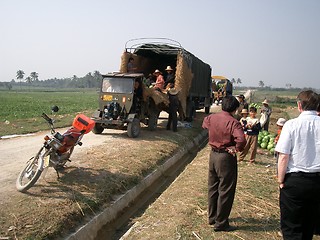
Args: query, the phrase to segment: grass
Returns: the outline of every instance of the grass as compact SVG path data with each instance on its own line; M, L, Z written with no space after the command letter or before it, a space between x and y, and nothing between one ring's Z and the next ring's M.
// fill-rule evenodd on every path
M125 240L154 239L200 239L205 240L209 239L230 240L257 240L255 239L268 240L272 239L277 240L283 239L279 234L279 225L280 213L278 201L278 185L275 177L276 171L275 160L273 156L265 150L259 149L256 161L256 164L249 164L247 161L239 163L238 170L238 181L235 199L230 218L231 224L237 226L239 230L232 232L214 232L212 228L208 225L207 212L207 176L210 147L208 146L199 152L197 157L188 165L186 169L162 195L151 205L147 209L144 214L132 219L132 227L126 236ZM298 111L289 107L286 109L282 109L275 107L271 117L270 132L276 133L276 128L275 123L278 118L284 116L288 111L291 117L297 117ZM317 235L314 239L320 239Z
M41 118L41 114L44 112L50 115L52 105L57 105L60 109L58 113L55 114L56 126L59 127L69 126L76 113L80 112L91 115L94 110L98 108L98 95L95 91L89 90L80 92L70 91L69 92L51 91L41 91L43 92L35 91L31 92L27 91L23 92L5 91L0 91L0 136L14 134L23 134L48 129L46 122Z

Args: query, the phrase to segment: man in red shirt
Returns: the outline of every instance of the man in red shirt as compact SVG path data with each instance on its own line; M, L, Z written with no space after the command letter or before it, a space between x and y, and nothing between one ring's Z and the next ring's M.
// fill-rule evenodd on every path
M239 101L232 95L222 98L222 112L210 115L205 118L202 125L203 128L208 129L209 137L209 144L211 147L209 162L208 187L208 210L209 224L214 226L214 231L231 231L236 230L236 227L229 225L229 217L233 203L235 194L237 179L237 163L236 152L242 151L246 143L242 126L233 116L239 106Z

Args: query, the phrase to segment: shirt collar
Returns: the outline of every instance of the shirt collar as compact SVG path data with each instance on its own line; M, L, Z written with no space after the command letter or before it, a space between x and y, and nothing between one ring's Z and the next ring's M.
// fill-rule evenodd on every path
M223 114L232 116L233 115L229 112L225 111L222 110L222 112Z
M306 111L302 111L299 116L302 116L313 115L317 116L317 111L311 110L313 111L308 110Z

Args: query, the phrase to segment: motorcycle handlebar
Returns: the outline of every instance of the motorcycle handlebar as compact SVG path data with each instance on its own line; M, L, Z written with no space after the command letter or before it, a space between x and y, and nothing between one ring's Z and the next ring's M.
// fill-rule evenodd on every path
M49 118L47 114L43 113L42 112L42 117L50 124L52 125L53 123L53 121L50 117Z

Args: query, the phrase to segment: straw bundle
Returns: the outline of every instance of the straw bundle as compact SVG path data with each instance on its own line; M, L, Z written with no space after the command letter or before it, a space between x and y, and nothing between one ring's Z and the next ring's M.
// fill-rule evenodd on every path
M164 104L166 106L170 105L169 104L169 100L167 94L154 89L155 88L149 88L145 87L143 93L143 97L145 102L147 98L147 97L151 97L154 101L156 105Z
M176 76L175 81L175 88L179 90L180 90L178 96L184 116L186 116L186 108L187 102L186 102L192 82L193 76L191 69L188 65L187 60L183 54L179 53L177 56Z
M136 72L143 72L142 65L143 67L146 63L146 61L144 57L133 54L128 52L124 52L121 57L120 69L120 73L126 73L127 71L127 67L129 60L129 59L131 56L134 60L134 65L137 69Z
M124 73L127 72L127 66L129 59L132 55L131 53L125 52L124 52L121 57L120 70L119 69L120 73Z

